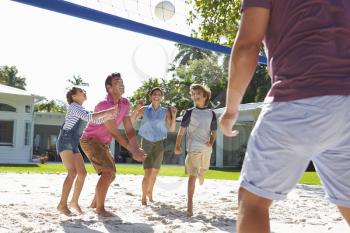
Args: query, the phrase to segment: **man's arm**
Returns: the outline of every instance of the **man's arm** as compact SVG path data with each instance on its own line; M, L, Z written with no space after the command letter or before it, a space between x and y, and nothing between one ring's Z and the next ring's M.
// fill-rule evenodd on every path
M143 150L140 149L137 140L137 136L132 124L131 120L129 116L127 116L123 118L124 130L125 128L126 135L128 139L129 144L125 148L132 153L134 159L138 161L143 161L145 158L146 157L143 151Z
M132 126L131 122L130 117L124 117L123 121L126 134L128 138L128 140L119 133L118 128L114 120L109 120L104 123L105 126L118 143L132 153L134 159L138 161L143 161L145 157L144 153L138 147L137 141L136 138L136 134ZM129 118L126 121L125 118ZM132 130L129 130L131 126ZM132 132L129 131L134 131Z
M239 133L236 131L231 131L233 126L238 117L238 111L239 105L250 82L254 74L258 60L259 51L268 26L270 12L267 8L251 7L252 8L247 8L243 11L239 30L234 43L231 53L229 72L229 77L226 101L226 109L220 119L220 125L223 133L227 136L234 136Z

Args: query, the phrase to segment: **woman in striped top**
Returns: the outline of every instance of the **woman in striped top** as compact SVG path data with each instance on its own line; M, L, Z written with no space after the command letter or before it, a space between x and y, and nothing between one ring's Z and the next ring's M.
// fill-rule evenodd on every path
M117 106L104 111L92 113L88 111L82 106L83 102L87 99L85 91L81 88L73 87L68 91L66 95L69 105L64 123L61 128L56 147L64 165L68 172L67 176L63 184L61 199L57 208L59 212L71 217L72 213L68 207L67 202L70 191L75 179L75 186L73 195L69 206L73 208L79 213L83 213L78 203L78 200L83 186L86 175L86 171L83 158L78 148L79 144L79 140L83 130L85 129L86 122L93 121L98 124L100 124L109 119L114 118L117 113Z

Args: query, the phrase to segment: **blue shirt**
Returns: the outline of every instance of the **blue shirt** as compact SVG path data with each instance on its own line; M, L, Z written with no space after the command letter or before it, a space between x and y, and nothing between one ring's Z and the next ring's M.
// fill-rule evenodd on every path
M167 138L166 116L167 109L163 107L159 107L158 109L154 111L151 104L149 105L144 107L144 114L139 131L139 135L149 141L154 142L162 140L166 138Z

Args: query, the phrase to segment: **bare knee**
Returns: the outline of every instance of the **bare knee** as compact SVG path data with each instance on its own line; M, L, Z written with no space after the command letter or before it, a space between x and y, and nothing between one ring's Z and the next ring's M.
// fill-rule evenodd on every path
M239 189L238 198L238 202L239 206L252 207L256 208L269 209L272 203L272 200L262 197L250 192L247 190L241 187Z
M84 180L86 178L87 174L87 172L85 171L81 171L77 173L77 179L80 179Z
M77 174L78 173L74 170L68 170L67 178L65 179L72 181L76 178Z
M104 169L101 173L101 178L112 181L115 179L115 171L112 169Z

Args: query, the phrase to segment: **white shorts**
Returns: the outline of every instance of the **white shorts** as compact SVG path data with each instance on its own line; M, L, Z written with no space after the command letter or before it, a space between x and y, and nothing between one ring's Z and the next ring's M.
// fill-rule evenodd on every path
M300 179L312 159L324 187L326 196L331 202L337 205L350 208L350 96L323 96L286 102L277 102L265 104L250 137L240 179L241 186L251 192L268 199L275 200L284 199L288 193L293 189Z

